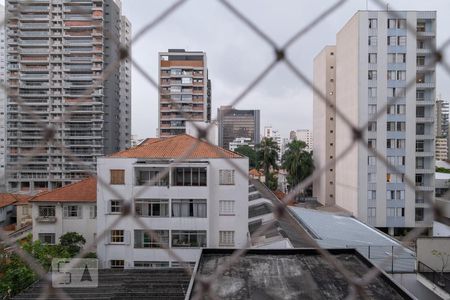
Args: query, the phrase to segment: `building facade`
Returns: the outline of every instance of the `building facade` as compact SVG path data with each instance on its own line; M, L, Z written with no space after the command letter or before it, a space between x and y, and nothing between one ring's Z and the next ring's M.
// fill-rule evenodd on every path
M97 157L120 150L127 142L121 143L121 139L127 136L129 141L130 128L121 122L121 117L128 114L119 108L121 101L130 103L130 98L121 100L120 89L119 64L113 64L117 58L121 33L120 1L106 0L95 0L87 2L51 1L40 1L26 2L14 0L7 0L6 5L7 55L7 81L11 94L7 101L7 160L6 164L7 188L12 191L32 192L36 189L45 188L53 189L85 177L84 169L89 168L94 171ZM102 71L109 67L111 72L106 80L101 81ZM42 146L42 137L44 133L51 139ZM70 156L59 147L66 146L71 152ZM34 157L24 164L20 163L30 156ZM42 151L33 154L39 147L43 147ZM126 134L116 134L124 130L129 132Z
M264 132L263 134L264 138L272 138L277 144L279 149L278 150L278 155L277 164L280 164L282 159L283 152L283 143L280 132L276 129L275 129L271 126L265 126L264 128Z
M76 232L82 235L85 239L87 244L92 243L96 236L96 226L97 208L96 204L97 188L96 179L92 177L70 184L52 191L41 193L28 200L31 205L31 213L33 225L32 232L33 240L39 240L44 243L53 244L57 244L61 236L69 232Z
M260 110L239 110L229 106L221 106L217 111L218 126L219 146L229 150L231 142L238 138L249 138L254 145L260 144Z
M160 88L159 95L159 137L168 137L186 133L186 121L196 121L211 122L211 83L208 76L206 53L199 51L187 51L183 49L169 49L168 52L160 52L158 57L159 75L159 84Z
M234 151L239 147L246 146L248 146L254 149L254 145L255 146L252 142L251 138L237 138L230 142L229 145L229 150Z
M0 91L0 192L6 192L5 164L6 166L6 100L6 94L3 88ZM3 24L0 28L0 82L3 86L6 82L6 46L5 27ZM4 6L0 4L0 13L3 17L5 14Z
M126 218L109 230L105 238L97 244L97 254L101 268L137 268L161 266L177 266L181 265L162 247L168 247L186 262L196 262L202 247L242 247L246 245L248 236L248 177L235 170L228 160L232 160L235 166L244 170L248 170L248 158L218 147L185 134L144 143L134 148L117 153L109 157L100 158L97 168L97 175L109 186L99 186L97 197L98 213L97 232L102 232L111 226L121 216L122 206L127 205L141 222ZM145 227L154 229L158 239L151 237ZM186 153L196 142L198 146L185 158ZM173 161L182 157L184 159L174 165ZM168 174L163 174L168 169Z
M293 140L297 140L302 141L306 143L307 147L306 149L309 151L312 151L313 147L313 133L311 130L307 129L297 129L299 130L291 131L290 134L290 139Z
M313 106L313 156L315 169L321 169L331 161L335 157L336 149L336 120L335 122L336 114L332 107L321 99L321 95L326 97L332 105L336 105L336 46L327 46L314 58L314 72L313 76L314 84L318 92L314 93ZM313 182L313 195L323 205L335 205L335 169L332 165L320 176Z
M435 159L438 160L448 160L448 140L445 136L445 138L441 137L436 137L435 154Z
M368 124L363 137L368 144L369 150L357 143L336 165L336 204L352 212L359 219L373 226L383 228L393 234L401 234L404 228L425 227L430 229L431 221L425 219L425 199L432 201L434 192L435 136L434 120L435 88L435 68L432 51L436 45L436 12L428 11L358 11L337 34L336 57L336 105L345 115L348 121L359 127ZM336 157L353 142L353 133L344 120L336 115ZM371 148L382 154L395 169L387 168L370 150ZM406 176L415 181L415 188L409 187L404 180ZM387 104L387 111L373 119ZM406 28L408 24L417 31L412 32ZM407 88L408 82L415 82L412 86Z

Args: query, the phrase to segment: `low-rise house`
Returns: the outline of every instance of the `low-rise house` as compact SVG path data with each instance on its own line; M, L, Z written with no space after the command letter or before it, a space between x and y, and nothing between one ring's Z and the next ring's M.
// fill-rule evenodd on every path
M185 134L141 144L142 145L99 159L97 163L97 175L105 184L99 184L97 197L98 213L97 232L102 232L112 226L103 240L96 244L100 267L107 268L135 268L179 266L179 262L170 255L163 247L168 247L186 262L196 262L203 247L244 247L248 240L248 177L237 169L248 170L248 158ZM121 211L125 204L138 219L139 223L132 218L125 218L115 225L117 218L121 218ZM151 237L146 228L151 228L157 234L158 239Z
M92 177L80 181L51 191L41 193L33 197L29 200L32 205L33 235L33 240L39 240L45 243L53 244L57 243L60 237L68 232L77 232L83 235L87 244L94 240L96 233L96 218L97 210L96 206L97 186L96 179Z
M15 204L19 202L26 201L30 196L20 194L0 193L0 228L8 225L12 225L16 223L16 209Z

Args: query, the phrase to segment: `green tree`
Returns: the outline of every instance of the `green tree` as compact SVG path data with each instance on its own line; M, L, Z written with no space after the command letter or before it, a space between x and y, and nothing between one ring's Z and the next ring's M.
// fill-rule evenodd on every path
M86 242L85 238L80 234L76 232L67 232L67 233L61 236L60 239L60 246L64 249L69 253L70 257L73 257L78 254Z
M258 168L264 168L265 183L267 187L268 186L271 167L276 170L278 169L277 160L279 148L277 143L271 138L263 138L261 142L257 147L257 156Z
M306 150L307 144L302 141L295 140L287 145L287 149L284 154L282 160L282 166L288 173L287 180L290 186L290 187L294 187L310 175L311 175L314 170L314 165L312 155L312 153Z
M266 177L266 185L270 190L275 191L278 189L278 178L275 174L274 172L270 172L268 177Z
M256 166L256 151L251 147L247 145L243 145L236 148L234 152L238 153L245 156L249 158L249 167L251 168L255 168Z

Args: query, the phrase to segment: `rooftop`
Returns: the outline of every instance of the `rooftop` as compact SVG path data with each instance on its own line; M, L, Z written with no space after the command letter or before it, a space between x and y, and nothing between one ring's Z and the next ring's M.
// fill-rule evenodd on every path
M4 193L0 193L0 208L19 203L23 203L27 202L30 197L29 195L18 194Z
M248 251L245 255L241 256L236 263L213 283L212 288L220 299L345 299L349 293L349 285L339 272L314 249L264 250L253 250ZM188 295L191 299L195 294L195 275L202 275L207 276L213 274L219 265L223 264L233 253L234 249L203 249L196 271L192 277ZM366 292L369 299L413 299L410 295L383 273L382 273L366 287ZM353 276L360 277L366 273L373 265L353 249L335 249L330 251L331 255L339 261Z
M194 159L204 159L227 158L245 158L239 154L219 147L202 140L186 134L179 135L167 138L162 138L157 140L151 139L135 147L112 154L110 157L117 158L167 159L170 158L175 159L179 158Z
M97 179L94 177L89 177L89 178L70 184L54 190L41 193L33 197L28 201L32 202L96 202L97 186Z

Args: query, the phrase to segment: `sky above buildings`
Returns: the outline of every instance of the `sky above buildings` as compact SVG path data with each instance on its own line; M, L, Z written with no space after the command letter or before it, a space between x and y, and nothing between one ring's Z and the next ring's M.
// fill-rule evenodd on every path
M189 50L201 50L206 52L210 79L212 80L212 112L215 119L218 106L230 104L261 71L265 69L274 57L272 48L226 9L220 2L211 0L189 0L161 23L146 34L132 46L132 58L157 81L158 67L158 51L165 51L169 48L183 48ZM234 107L241 109L261 109L261 131L264 126L270 125L280 130L283 137L289 137L289 130L306 128L312 129L312 117L313 97L311 89L295 77L283 63L277 66L266 76L264 80ZM306 1L294 0L276 1L272 0L229 1L279 45L281 45L323 11L338 1L335 0ZM302 72L311 80L313 75L313 59L324 46L335 43L336 34L357 10L371 9L376 10L381 9L373 0L349 0L296 42L288 50L287 55ZM155 136L158 123L158 91L133 67L132 80L132 133L141 138ZM390 0L389 9L408 10L437 10L437 47L450 37L450 0ZM147 0L123 0L123 12L131 21L134 35L175 1ZM439 66L437 72L437 94L446 99L450 99L450 76ZM450 46L444 53L450 63Z

